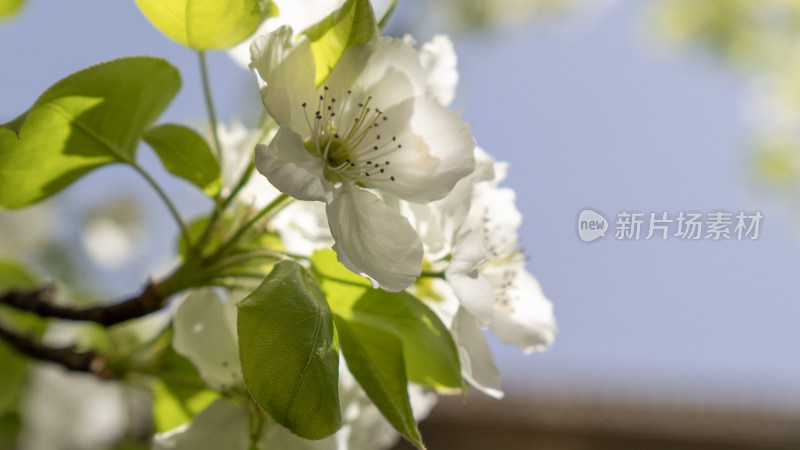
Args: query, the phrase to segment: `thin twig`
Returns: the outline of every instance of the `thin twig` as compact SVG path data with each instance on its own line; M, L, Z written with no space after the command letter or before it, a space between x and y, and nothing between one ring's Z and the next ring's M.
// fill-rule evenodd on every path
M4 304L20 310L31 312L43 317L50 317L69 320L94 322L107 327L122 322L147 315L164 307L168 298L161 290L158 285L151 282L140 295L131 298L111 305L80 308L55 304L53 300L53 289L48 287L29 291L13 290L0 295L0 304Z
M112 373L106 369L104 360L96 353L91 351L83 352L78 352L69 347L56 348L47 346L28 336L24 336L12 330L0 322L0 338L20 353L37 360L56 363L72 371L92 373L102 378L112 378Z

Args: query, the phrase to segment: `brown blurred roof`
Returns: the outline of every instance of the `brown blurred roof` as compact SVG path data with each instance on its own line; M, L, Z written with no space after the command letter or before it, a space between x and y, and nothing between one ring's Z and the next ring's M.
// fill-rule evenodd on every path
M514 449L704 449L800 449L800 414L778 409L704 403L699 401L659 401L603 397L551 395L509 395L506 399L498 401L472 392L465 400L460 397L444 397L426 422L420 425L423 438L429 450ZM412 448L403 443L397 449Z

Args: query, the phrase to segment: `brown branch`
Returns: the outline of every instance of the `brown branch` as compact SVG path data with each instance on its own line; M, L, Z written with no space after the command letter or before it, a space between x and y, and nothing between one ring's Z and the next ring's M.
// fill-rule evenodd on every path
M109 378L113 375L105 368L105 360L96 353L91 351L83 352L78 352L69 347L60 348L50 347L38 342L30 336L24 336L8 328L0 322L0 338L20 353L34 359L56 363L72 371L92 373L102 378Z
M60 305L53 303L53 290L49 287L33 290L13 290L0 295L0 304L4 304L20 310L31 312L40 316L79 321L91 321L107 327L122 322L147 315L164 307L168 298L159 288L158 284L150 282L140 295L131 298L111 305L80 308Z

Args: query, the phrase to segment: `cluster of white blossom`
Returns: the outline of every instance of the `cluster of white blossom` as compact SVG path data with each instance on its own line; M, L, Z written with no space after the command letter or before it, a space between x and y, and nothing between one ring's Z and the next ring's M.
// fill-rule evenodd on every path
M496 398L503 396L501 381L482 330L487 328L502 340L520 346L526 353L546 349L554 339L556 327L551 305L525 266L525 259L518 245L517 229L521 222L512 189L499 187L507 168L476 146L468 127L448 106L454 97L458 76L453 45L447 36L437 36L417 50L412 39L383 38L348 49L323 84L316 87L311 46L306 36L297 36L290 26L284 25L252 41L250 67L258 74L264 106L278 124L277 133L257 145L255 158L257 171L238 197L246 205L264 206L282 192L302 201L293 203L273 221L289 252L310 255L314 250L332 246L344 266L371 279L374 286L389 291L411 290L426 302L448 326L457 345L464 378L476 388ZM233 317L232 298L221 303L212 291L202 291L179 309L175 321L175 349L193 362L209 385L222 389L242 389L234 321L219 322L218 317ZM271 441L311 448L354 448L369 435L388 446L395 434L345 369L339 383L346 422L342 430L324 441L303 441L277 425L265 431ZM247 414L246 408L220 399L190 426L158 437L163 448L190 448L195 442L238 433L246 440L246 422L234 419ZM238 131L220 133L233 171L244 171L241 155L257 141L261 131L246 132L237 124ZM426 416L436 398L412 386L412 406L417 416ZM424 271L442 273L444 277L420 278ZM424 290L418 280L431 280Z

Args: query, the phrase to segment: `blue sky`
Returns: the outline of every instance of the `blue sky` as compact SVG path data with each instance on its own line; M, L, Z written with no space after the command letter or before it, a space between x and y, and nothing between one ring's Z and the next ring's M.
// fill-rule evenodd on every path
M499 364L512 390L625 393L637 396L684 396L792 407L800 403L800 361L791 344L800 342L800 308L794 283L800 257L794 213L753 180L747 146L750 134L742 116L743 79L698 52L665 53L642 24L647 2L617 2L601 15L567 26L549 24L496 36L464 35L454 37L462 80L455 107L461 108L481 147L512 164L506 185L515 188L523 215L522 242L530 258L529 266L554 304L561 331L551 351L527 357L513 347L493 341ZM143 54L165 57L180 68L184 80L181 92L162 120L203 125L205 115L195 54L164 38L149 25L131 1L78 0L51 2L32 0L21 16L0 26L0 120L5 121L25 110L48 85L83 67L120 56ZM609 238L587 245L576 237L576 216L585 206L597 209L613 220L618 211L761 211L765 218L758 241L653 241L619 242ZM259 105L253 76L234 65L222 52L209 57L214 94L221 117L246 117ZM130 169L113 167L101 170L70 188L63 197L69 208L86 209L108 192L135 191L144 203L155 198ZM136 291L157 261L167 258L174 228L164 210L150 218L157 254L123 276L111 277L118 292ZM204 207L190 188L160 172L169 189L175 190L188 217ZM153 158L146 150L141 157L153 168Z

